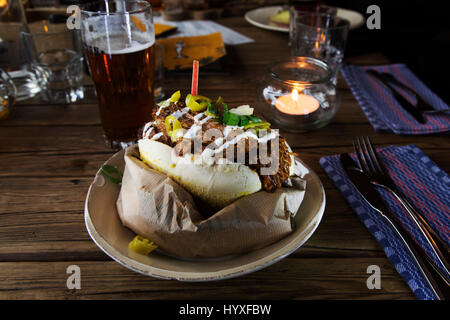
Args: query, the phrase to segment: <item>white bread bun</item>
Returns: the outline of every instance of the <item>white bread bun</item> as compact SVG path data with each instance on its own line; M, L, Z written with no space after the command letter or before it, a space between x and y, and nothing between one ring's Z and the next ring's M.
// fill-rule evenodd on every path
M212 207L221 208L226 206L240 197L254 193L261 190L262 186L258 174L247 166L242 164L229 162L225 158L223 163L216 163L205 161L195 161L193 154L187 154L182 157L175 157L173 148L167 145L157 141L149 139L140 139L138 144L141 160L153 168L167 175L182 186L193 195L201 199Z

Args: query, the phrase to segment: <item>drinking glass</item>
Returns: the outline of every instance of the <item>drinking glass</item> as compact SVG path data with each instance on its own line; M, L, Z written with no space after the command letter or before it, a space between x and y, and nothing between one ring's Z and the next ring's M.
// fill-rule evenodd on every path
M21 46L20 32L27 30L27 24L24 9L22 4L22 0L12 0L2 1L0 0L0 66L4 71L8 71L20 69L25 62L25 58L22 53Z
M22 101L36 96L41 90L40 84L46 81L45 75L38 69L24 69L8 72L0 68L0 119L5 118L10 113L13 106L17 101Z
M61 25L43 24L43 26L27 32L22 32L23 42L25 46L25 50L31 69L40 69L48 80L41 84L41 96L44 101L57 104L62 103L71 103L84 98L83 77L83 61L80 31L75 29L67 29L65 25Z
M289 20L290 24L289 45L291 45L292 41L293 32L295 17L294 13L297 15L301 13L307 13L309 12L314 13L326 14L332 17L337 15L337 8L325 5L320 5L320 1L314 0L289 0L289 8L290 18Z
M108 142L113 149L124 148L136 142L138 129L151 120L154 103L155 49L155 38L151 6L147 1L107 1L89 4L81 10L81 27L83 42L91 73L96 89L98 98L100 115L104 132Z
M290 13L293 19L292 24L290 39L291 38L291 56L312 57L323 61L328 65L332 72L331 79L335 85L337 82L337 77L342 60L344 56L345 46L349 28L349 21L339 18L333 13L316 11L312 12L294 11Z

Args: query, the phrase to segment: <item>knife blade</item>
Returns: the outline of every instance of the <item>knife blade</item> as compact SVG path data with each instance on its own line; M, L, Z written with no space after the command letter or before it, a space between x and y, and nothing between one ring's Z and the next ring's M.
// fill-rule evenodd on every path
M450 285L447 279L442 273L434 264L434 263L406 230L389 208L385 203L383 199L378 192L358 166L348 154L344 153L340 155L340 162L348 177L365 201L385 219L399 237L409 252L427 282L438 299L450 299Z
M374 187L370 182L365 175L361 170L358 164L348 155L348 154L344 153L340 155L340 160L343 167L347 175L358 191L361 195L372 208L378 211L389 214L390 210L385 204L381 197Z
M425 118L421 112L412 104L405 98L385 79L375 70L366 70L366 73L372 76L380 82L392 95L402 108L406 111L417 120L420 124L425 124L427 120Z
M416 91L401 82L391 74L386 72L382 72L384 73L377 73L387 81L407 91L416 97L417 101L416 108L423 112L427 111L431 111L435 110L432 106L425 101ZM421 103L418 102L420 101Z
M411 94L416 97L417 102L415 106L423 115L428 114L433 115L433 114L437 115L442 114L450 114L450 109L436 109L423 99L421 95L420 95L414 90L408 86L404 84L395 78L392 74L386 72L380 73L379 71L379 75L383 77L387 81L407 91Z

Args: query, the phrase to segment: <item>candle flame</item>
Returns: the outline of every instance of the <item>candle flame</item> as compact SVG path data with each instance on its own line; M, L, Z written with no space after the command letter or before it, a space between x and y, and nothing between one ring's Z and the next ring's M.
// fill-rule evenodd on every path
M8 1L6 0L0 0L0 7L4 7L8 6Z
M45 20L43 20L43 24L44 32L46 32L46 34L49 30L48 26L47 25Z
M297 102L298 100L298 91L297 89L293 89L291 95L291 96L293 100L293 101Z
M317 28L317 35L314 47L314 51L316 52L316 55L318 55L320 48L326 41L326 35L324 31L321 31L321 28Z

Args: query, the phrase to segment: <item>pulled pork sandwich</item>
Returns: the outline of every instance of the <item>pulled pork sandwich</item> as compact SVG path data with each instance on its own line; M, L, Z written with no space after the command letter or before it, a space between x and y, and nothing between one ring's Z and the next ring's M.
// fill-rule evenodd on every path
M231 109L223 101L220 97L214 102L208 98L189 94L183 101L178 90L167 100L157 105L153 112L153 121L146 124L140 131L138 145L141 159L152 168L165 174L180 184L195 197L214 208L222 208L239 198L262 190L272 192L289 183L289 177L293 175L294 159L292 151L284 138L279 135L278 131L270 128L270 124L253 115L253 109L246 105Z

